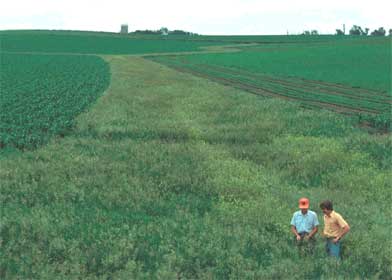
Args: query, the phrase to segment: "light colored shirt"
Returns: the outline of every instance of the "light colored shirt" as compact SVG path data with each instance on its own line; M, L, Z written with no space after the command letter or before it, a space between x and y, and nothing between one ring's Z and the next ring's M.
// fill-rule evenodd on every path
M336 237L340 236L341 233L344 227L345 227L349 224L342 218L342 216L334 211L332 211L329 218L327 215L324 215L324 230L323 232L325 236L330 238L332 237Z
M314 228L315 227L319 225L319 222L316 213L312 211L308 210L306 214L305 215L300 211L298 211L294 213L291 221L291 225L295 227L298 233L302 233L305 232L310 233Z

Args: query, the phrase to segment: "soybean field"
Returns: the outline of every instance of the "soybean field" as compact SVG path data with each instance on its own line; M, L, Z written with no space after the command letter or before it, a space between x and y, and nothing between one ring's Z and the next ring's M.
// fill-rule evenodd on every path
M109 84L110 74L109 66L101 58L92 56L42 55L14 54L5 54L1 53L1 70L0 77L1 89L0 112L0 147L13 146L21 149L28 148L33 148L45 143L54 135L64 134L73 126L75 117L86 109L102 94Z

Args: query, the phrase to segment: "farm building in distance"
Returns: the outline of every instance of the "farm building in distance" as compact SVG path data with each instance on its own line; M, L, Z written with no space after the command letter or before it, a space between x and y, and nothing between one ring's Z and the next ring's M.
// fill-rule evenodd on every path
M128 34L128 25L126 24L122 24L121 27L120 33L123 34Z

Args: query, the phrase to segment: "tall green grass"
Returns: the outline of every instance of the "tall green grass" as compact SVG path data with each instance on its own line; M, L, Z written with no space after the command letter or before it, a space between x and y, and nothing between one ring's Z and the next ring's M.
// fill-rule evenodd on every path
M351 121L331 113L302 110L296 105L278 100L266 99L169 69L158 64L137 58L107 57L111 66L112 80L109 90L90 111L78 117L78 124L71 136L54 140L47 146L35 151L3 155L0 162L1 244L0 278L167 279L177 278L194 279L311 279L372 278L387 279L391 274L390 225L391 209L391 138L384 135L369 135L352 126ZM318 236L315 256L300 258L292 240L289 224L293 212L297 210L297 199L307 195L311 201L311 208L321 217L317 204L327 198L334 200L336 210L346 218L353 230L344 238L343 261L338 265L325 255L323 240Z

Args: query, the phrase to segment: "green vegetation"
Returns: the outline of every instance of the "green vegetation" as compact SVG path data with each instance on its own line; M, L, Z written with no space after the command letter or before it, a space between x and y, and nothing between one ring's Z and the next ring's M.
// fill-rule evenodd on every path
M343 42L338 41L322 44L293 44L263 45L244 48L245 51L236 53L210 54L191 55L185 57L187 62L195 64L203 64L230 67L258 73L262 73L287 77L297 77L314 80L345 84L350 86L359 87L392 93L391 82L391 63L392 57L391 46L392 38L386 38L378 39L369 38L368 40ZM182 56L177 59L183 59Z
M109 84L110 75L108 65L101 58L93 56L42 55L8 54L0 53L0 82L1 88L0 111L0 147L32 148L47 142L54 135L63 134L72 127L75 117L83 111L102 94Z
M0 155L0 279L277 279L387 279L392 275L391 224L392 139L389 134L368 134L356 126L358 121L323 109L357 116L364 123L389 129L391 121L391 64L390 39L340 36L189 36L125 35L89 32L3 31L0 35L1 44ZM326 255L322 238L318 235L315 255L301 258L293 243L289 222L301 196L310 197L312 209L323 219L317 203L330 198L353 228L344 239L343 261L338 265ZM243 42L264 44L237 47L238 53L156 56L151 53L196 51L205 46ZM123 55L98 57L90 54L151 54L150 60ZM230 87L168 68L164 65L226 84ZM220 45L207 51L229 51ZM276 96L298 102L265 97ZM41 52L46 54L25 54L21 52ZM258 94L249 94L242 89Z
M306 43L313 42L311 43L324 42L349 41L355 40L359 40L364 38L359 38L355 36L345 36L323 35L315 35L311 36L301 35L267 35L259 36L255 35L251 36L237 35L237 36L230 35L226 36L201 36L194 39L220 42L243 43L264 43L268 44L273 43Z
M315 43L349 41L361 42L371 40L371 38L363 38L359 36L344 36L322 35L314 36L292 35L288 36L284 35L260 36L209 36L195 35L195 36L172 34L165 36L154 34L150 35L135 33L127 35L123 35L118 33L104 32L72 31L27 30L16 30L14 31L0 31L0 50L11 52L59 52L93 54L133 54L188 51L196 51L203 47L239 43L282 44L291 43Z
M212 79L219 82L241 88L261 95L278 97L301 102L304 106L314 108L325 108L342 113L353 115L361 121L365 121L375 127L382 130L390 130L391 124L391 93L391 38L369 38L361 41L336 41L327 43L299 44L273 44L242 47L243 51L235 53L180 55L151 57L153 60L175 68Z
M347 88L336 85L321 83L301 79L282 77L275 75L271 75L255 74L249 71L241 71L228 67L215 67L208 64L194 64L187 62L183 57L176 57L176 59L169 57L153 57L154 60L179 69L188 70L194 73L207 75L208 77L220 79L224 82L232 82L234 86L242 84L255 87L255 89L265 90L266 94L271 93L272 97L274 94L295 100L300 100L305 103L322 102L320 106L324 105L326 107L330 104L338 104L354 111L362 110L365 112L389 112L391 99L388 95L372 91L363 91L353 88Z
M196 51L203 47L214 45L218 43L206 42L202 41L198 42L183 40L165 40L159 36L155 36L149 40L130 36L122 36L118 34L113 34L86 32L87 33L80 32L75 34L71 32L23 31L16 32L8 31L0 32L1 50L7 52L30 52L69 53L96 54L134 54L149 53L168 52L191 51Z
M391 235L391 138L383 135L370 135L352 126L351 120L330 112L303 110L295 103L261 97L195 77L140 58L109 57L112 75L111 85L107 92L89 111L79 116L73 134L34 151L10 154L1 159L0 180L1 225L1 247L0 279L43 279L73 278L93 279L322 279L386 279L392 275ZM338 265L325 256L322 240L318 237L315 255L300 259L288 227L292 214L297 208L297 199L302 196L311 197L311 207L322 217L317 205L322 199L332 199L336 210L344 215L353 229L345 238L343 261Z
M203 35L195 35L191 36L187 35L170 34L164 37L167 40L177 40L200 41L220 43L251 43L271 44L284 43L282 44L291 43L322 43L329 42L352 41L360 42L369 40L369 37L349 36L321 35L314 35L310 36L302 35L237 35L221 35L217 36ZM162 36L159 36L151 34L147 34L133 33L132 37L143 39L162 38Z

